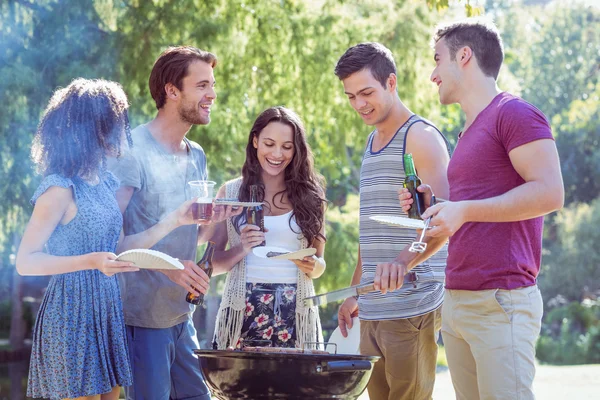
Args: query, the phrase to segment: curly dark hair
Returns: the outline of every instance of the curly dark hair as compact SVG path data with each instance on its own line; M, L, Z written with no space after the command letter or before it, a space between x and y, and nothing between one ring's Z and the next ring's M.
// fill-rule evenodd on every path
M78 78L72 81L67 87L56 90L49 102L37 130L32 148L32 158L42 175L58 174L70 178L77 176L90 178L106 167L106 155L121 156L121 142L124 132L129 145L132 145L128 116L128 100L120 84L110 81Z
M262 168L258 160L257 151L253 145L253 138L258 138L265 127L272 122L279 122L291 127L294 135L294 156L284 172L285 176L285 190L274 194L282 197L286 195L292 206L292 214L295 218L301 232L311 245L315 239L326 241L325 237L321 234L327 202L325 195L325 180L314 168L314 160L312 152L306 140L306 133L300 117L293 111L281 106L267 108L257 118L250 132L246 149L246 159L242 169L242 181L239 193L239 201L250 201L250 185L258 185L258 201L264 201L264 184L262 180ZM234 218L234 225L237 230L246 216L242 214Z

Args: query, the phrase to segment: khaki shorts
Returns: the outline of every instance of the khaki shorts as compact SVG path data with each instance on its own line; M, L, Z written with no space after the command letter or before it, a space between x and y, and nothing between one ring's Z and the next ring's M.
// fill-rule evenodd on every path
M509 290L498 289L478 291L446 290L442 312L442 333L450 372L457 400L500 399L512 400L535 399L532 388L535 371L535 343L540 333L543 308L540 290L535 286Z
M361 334L360 351L362 355L376 355L381 357L375 364L367 389L371 400L428 400L432 398L436 370L437 352L437 340L441 323L440 318L441 310L437 309L421 316L411 318L382 321L371 321L361 320L360 325Z

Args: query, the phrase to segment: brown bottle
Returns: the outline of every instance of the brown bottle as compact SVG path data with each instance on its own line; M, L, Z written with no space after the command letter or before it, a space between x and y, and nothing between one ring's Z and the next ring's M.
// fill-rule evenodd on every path
M206 249L201 259L197 264L208 276L210 279L213 271L212 260L215 248L215 242L209 241ZM204 300L204 294L196 295L189 292L186 296L186 300L187 302L198 306L203 304Z
M256 206L248 207L247 212L247 223L258 226L263 233L264 231L264 211L262 205L258 205ZM250 202L259 202L258 195L258 185L250 185ZM265 241L264 241L256 247L266 245Z

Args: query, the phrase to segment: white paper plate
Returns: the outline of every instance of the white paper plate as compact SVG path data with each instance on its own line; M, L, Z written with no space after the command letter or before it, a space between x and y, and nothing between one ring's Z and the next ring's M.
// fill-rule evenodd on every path
M217 205L228 205L232 206L249 207L261 205L264 203L258 202L245 202L239 201L235 199L228 199L218 198L220 199L215 199L214 204Z
M253 253L257 256L263 258L273 259L300 260L307 256L311 256L316 254L316 248L307 248L292 252L290 250L283 248L271 246L258 246L253 248ZM266 256L270 252L276 252L287 253L282 255L271 257Z
M337 346L337 354L355 355L359 354L360 336L360 321L358 317L354 317L352 320L353 324L352 328L348 330L348 336L344 338L341 332L339 326L334 330L329 339L328 343L335 343ZM330 345L325 348L331 353L334 353L336 346Z
M119 254L116 260L132 262L138 267L142 269L176 269L183 270L184 268L183 264L176 259L164 253L155 250L147 249L132 249Z
M425 222L422 220L410 219L412 218L398 216L384 215L377 215L369 217L372 220L390 225L398 226L407 228L418 229L425 229Z

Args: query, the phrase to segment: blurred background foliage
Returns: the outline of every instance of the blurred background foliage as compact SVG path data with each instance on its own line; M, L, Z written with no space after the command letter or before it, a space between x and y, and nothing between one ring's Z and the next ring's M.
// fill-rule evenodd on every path
M536 0L393 0L366 0L361 2L338 0L212 0L5 0L0 6L0 243L0 334L6 335L16 313L31 318L32 312L16 306L24 298L39 298L46 278L16 278L10 255L14 254L31 210L28 200L39 182L29 158L32 137L51 92L78 77L111 79L122 83L130 99L132 127L150 120L156 111L147 87L149 74L156 57L169 45L189 44L214 52L220 59L215 71L218 95L209 127L193 127L188 136L202 145L208 155L211 178L220 183L239 175L250 126L260 111L272 105L285 105L297 111L304 121L319 171L326 177L330 206L327 215L327 273L316 282L318 292L347 286L357 260L358 178L362 153L369 130L350 107L332 68L346 48L361 41L380 41L393 51L398 69L398 92L409 108L433 121L454 143L465 119L458 106L441 107L435 86L428 81L433 65L430 38L437 23L480 13L495 19L503 36L507 58L499 79L500 87L519 95L539 107L551 121L561 158L567 196L565 209L546 218L543 263L539 281L546 307L543 336L538 345L539 360L561 363L599 362L600 321L597 301L600 288L600 257L597 244L600 240L600 146L600 9L596 1ZM323 309L323 319L332 323L336 307ZM26 336L29 329L24 328L19 335Z

